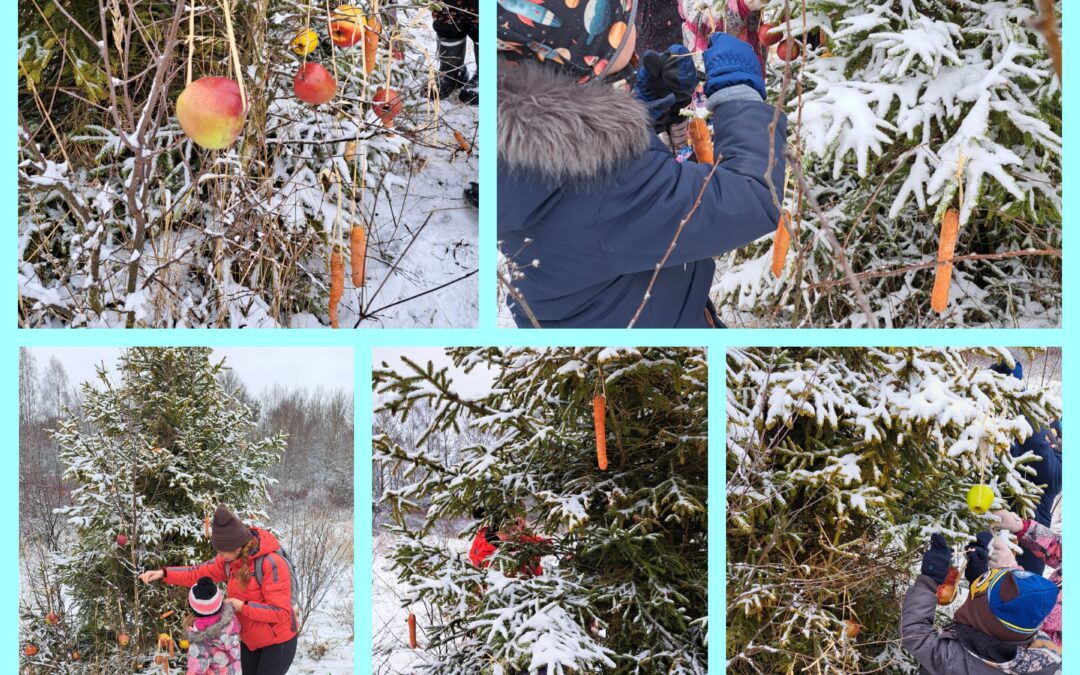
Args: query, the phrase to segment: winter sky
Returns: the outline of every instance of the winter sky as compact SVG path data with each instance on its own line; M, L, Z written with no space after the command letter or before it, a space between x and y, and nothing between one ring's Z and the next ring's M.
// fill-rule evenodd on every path
M249 391L257 395L278 385L288 388L301 388L312 389L319 387L352 391L354 386L353 350L349 348L245 347L213 348L213 361L225 358L226 366L235 371ZM82 347L78 348L28 347L40 367L45 366L54 355L63 365L73 386L78 387L81 383L96 379L96 367L103 363L112 371L122 349L110 347Z
M497 375L496 371L480 365L474 368L471 373L466 374L463 369L455 367L443 348L435 347L382 347L372 349L372 368L380 368L385 361L387 367L401 373L412 373L400 358L404 356L421 365L432 362L436 369L447 367L454 391L469 398L482 396L490 391Z

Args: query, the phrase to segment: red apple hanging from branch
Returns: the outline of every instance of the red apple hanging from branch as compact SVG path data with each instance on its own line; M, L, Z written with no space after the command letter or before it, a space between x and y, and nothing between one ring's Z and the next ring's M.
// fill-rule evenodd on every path
M294 92L300 100L313 105L320 105L328 102L334 98L337 92L337 84L335 79L322 65L312 62L302 64L294 79Z
M236 81L222 77L204 77L190 83L177 99L176 114L181 127L196 145L211 150L223 149L231 145L242 132L246 118L246 111L240 88Z

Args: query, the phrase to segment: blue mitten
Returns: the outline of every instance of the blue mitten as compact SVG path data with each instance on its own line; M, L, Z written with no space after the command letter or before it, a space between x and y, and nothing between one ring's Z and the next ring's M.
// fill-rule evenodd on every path
M931 537L930 547L924 555L921 570L921 574L928 576L938 585L944 583L952 560L952 550L948 546L943 536L939 533L935 533Z
M760 63L751 46L745 42L733 36L722 33L714 33L710 40L710 44L704 55L704 60L706 75L705 94L709 96L727 87L738 85L744 85L754 88L763 98L767 97Z

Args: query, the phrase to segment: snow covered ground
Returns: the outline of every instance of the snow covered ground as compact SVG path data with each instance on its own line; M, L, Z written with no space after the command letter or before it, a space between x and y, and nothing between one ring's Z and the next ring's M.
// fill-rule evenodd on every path
M328 601L306 620L303 632L300 637L296 657L289 673L341 675L354 673L354 659L353 618L354 612L353 565L343 572L328 597Z

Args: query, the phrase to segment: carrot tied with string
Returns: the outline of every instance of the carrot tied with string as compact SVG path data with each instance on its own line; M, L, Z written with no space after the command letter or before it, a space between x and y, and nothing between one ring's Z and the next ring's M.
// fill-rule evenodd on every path
M949 209L943 217L939 240L938 263L936 268L935 277L931 300L931 308L939 314L944 313L947 307L953 267L952 259L954 257L960 223L960 213L954 209Z
M693 151L698 162L702 164L706 164L710 165L714 163L714 151L712 139L706 122L703 118L695 116L689 120L688 127L688 134Z
M363 287L365 282L366 254L366 234L362 226L355 226L351 229L350 236L350 253L351 275L353 286L358 289Z
M407 619L409 643L411 649L416 649L417 645L416 630L416 618L413 613L409 613Z
M608 461L606 449L606 432L605 428L606 398L603 394L595 395L592 402L593 406L593 415L597 449L597 461L600 471L606 471L608 467Z
M328 311L332 328L339 328L337 307L343 297L344 291L344 260L341 252L336 246L331 256L331 278L329 298L329 306Z
M790 213L785 209L781 214L775 236L772 254L772 270L773 274L776 278L780 278L786 263L786 259L789 249L791 241L791 233L792 219Z

